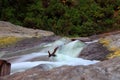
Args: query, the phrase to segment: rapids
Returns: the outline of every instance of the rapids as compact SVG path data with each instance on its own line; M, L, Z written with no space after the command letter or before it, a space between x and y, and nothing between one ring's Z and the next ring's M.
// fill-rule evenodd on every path
M87 45L87 43L83 43L83 42L77 40L73 41L70 41L70 39L64 38L61 39L56 41L52 43L42 45L42 46L39 47L43 49L38 52L36 52L25 55L20 56L20 58L14 60L14 62L12 62L11 69L11 73L13 73L23 71L41 64L46 64L46 67L47 65L49 69L50 69L61 66L66 65L72 66L81 65L87 65L94 64L100 61L92 60L94 61L88 60L87 60L80 58L77 57L80 53L83 48ZM28 61L31 59L44 56L48 56L48 53L46 52L50 51L52 53L56 47L58 47L57 51L55 53L56 56L54 58L53 56L48 59L50 60L46 61Z

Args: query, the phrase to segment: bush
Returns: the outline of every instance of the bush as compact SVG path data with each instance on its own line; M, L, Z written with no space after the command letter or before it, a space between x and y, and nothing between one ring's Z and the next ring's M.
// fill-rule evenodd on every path
M55 33L59 35L68 36L89 36L94 34L98 34L107 31L111 31L116 29L116 30L120 29L120 20L120 1L118 0L26 0L28 1L22 0L13 0L15 1L9 0L5 0L7 1L1 0L0 3L0 4L4 6L0 6L1 10L0 13L0 20L6 20L11 22L17 24L31 28L35 28L53 31ZM115 17L115 12L118 15L116 16Z

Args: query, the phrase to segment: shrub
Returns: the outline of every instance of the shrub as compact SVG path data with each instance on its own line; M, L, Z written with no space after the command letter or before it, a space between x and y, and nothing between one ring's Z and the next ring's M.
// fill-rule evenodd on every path
M0 6L1 11L0 12L0 20L6 20L11 22L17 24L31 28L35 28L53 31L55 33L59 35L70 36L89 36L95 34L97 34L108 31L116 30L120 29L120 7L120 0L26 0L13 0L15 1L9 0L1 0L0 3L3 6ZM117 13L117 16L114 15Z

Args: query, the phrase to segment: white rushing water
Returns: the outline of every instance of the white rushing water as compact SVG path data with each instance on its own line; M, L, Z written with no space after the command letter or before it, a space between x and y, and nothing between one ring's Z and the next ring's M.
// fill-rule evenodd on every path
M77 58L77 57L80 53L82 49L86 46L83 42L77 40L75 41L71 41L70 43L70 40L64 38L62 39L61 39L57 41L56 41L53 43L42 46L42 47L46 48L41 52L38 52L34 53L21 56L20 58L15 60L13 64L12 62L11 71L11 73L13 73L26 70L27 69L34 67L41 64L47 64L49 67L49 69L56 67L62 66L65 65L75 66L78 65L87 65L94 64L100 61L92 60L94 61L88 60L86 60L81 58ZM50 61L32 61L34 62L26 61L27 60L28 60L42 56L46 56L48 55L47 51L49 50L52 53L56 47L59 47L55 54L57 56L53 57L50 57Z
M21 62L28 60L38 57L43 56L47 56L48 54L49 53L47 53L37 52L33 53L25 55L19 56L21 57L17 59L12 62L14 63L18 62L16 63Z
M75 41L73 41L63 46L59 47L59 48L56 53L56 54L60 54L67 55L72 57L76 57L80 54L81 50L85 47L85 44L84 43L77 40Z

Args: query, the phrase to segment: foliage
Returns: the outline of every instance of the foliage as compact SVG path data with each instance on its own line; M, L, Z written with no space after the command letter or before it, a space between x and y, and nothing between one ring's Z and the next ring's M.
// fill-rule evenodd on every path
M116 30L120 29L120 6L120 0L13 0L1 0L0 3L0 20L9 21L13 23L17 24L31 28L35 28L53 31L54 32L59 35L70 36L88 36L101 33L104 32L113 30L117 29Z

